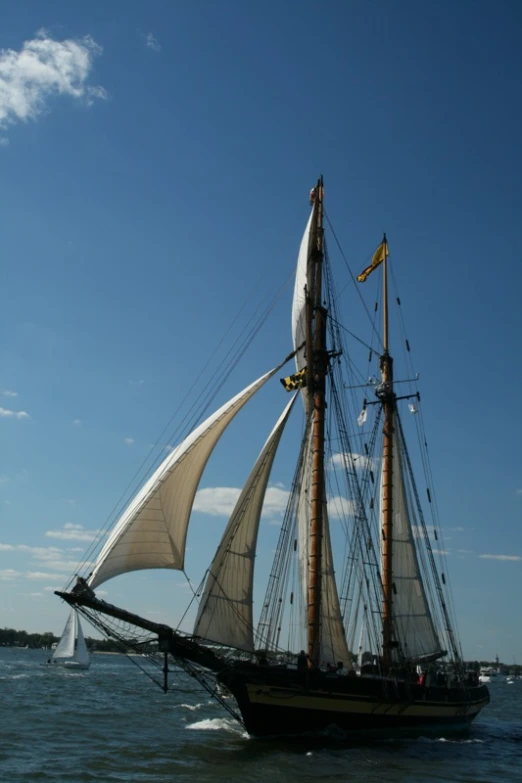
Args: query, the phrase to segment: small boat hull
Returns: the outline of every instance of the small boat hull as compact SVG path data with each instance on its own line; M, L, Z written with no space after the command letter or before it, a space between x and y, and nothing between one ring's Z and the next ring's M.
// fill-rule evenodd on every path
M66 661L62 662L56 661L51 661L50 665L71 670L85 670L89 669L90 663L85 664L74 661Z
M333 728L348 733L396 732L423 733L440 729L456 731L465 730L490 699L486 687L455 688L437 687L429 688L384 678L345 677L334 679L323 675L314 678L303 676L301 684L296 676L290 678L249 676L240 672L221 674L218 679L235 697L248 733L260 737L330 732Z

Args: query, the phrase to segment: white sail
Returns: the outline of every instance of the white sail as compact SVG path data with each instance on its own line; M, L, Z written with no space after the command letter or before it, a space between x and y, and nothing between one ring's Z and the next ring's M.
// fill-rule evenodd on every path
M307 612L308 602L309 578L309 559L310 515L311 508L310 497L312 466L311 458L312 448L312 433L310 425L305 436L298 488L297 515L298 543L299 568L303 601L303 605Z
M171 452L137 494L120 518L99 555L88 581L92 589L116 575L140 569L165 568L182 569L184 565L185 548L188 525L196 490L207 462L220 437L238 412L253 395L281 368L284 362L251 384L225 404L189 434L186 439Z
M253 583L255 551L262 508L269 476L282 433L287 421L296 395L294 395L276 424L264 446L247 480L228 523L209 570L194 629L194 634L212 641L250 651L254 650L253 633Z
M75 649L76 629L76 612L73 608L70 613L58 644L52 655L52 662L55 663L74 658Z
M80 668L88 668L90 660L79 618L77 614L76 610L72 609L67 620L65 627L59 642L51 658L51 663Z
M351 658L349 654L339 601L334 568L329 527L326 504L323 510L322 572L321 593L321 612L320 649L319 660L324 664L332 663L336 664L341 661L345 667L349 668Z
M302 239L299 251L294 290L292 310L292 335L294 348L297 352L295 357L296 365L298 371L302 369L306 366L306 359L304 346L297 350L304 343L306 336L306 289L308 285L308 277L310 262L310 235L312 223L313 210L312 208Z
M90 658L88 650L85 641L82 628L79 617L76 615L77 625L77 631L76 644L75 659L78 664L86 668L89 666Z
M319 660L323 665L342 661L345 666L349 665L350 658L340 608L333 562L327 508L326 502L323 507L323 522L321 596L321 619ZM301 584L304 600L304 608L308 607L311 506L310 500L312 468L312 431L310 427L306 437L302 458L301 476L299 481L297 513L298 517L298 547Z
M442 648L434 627L421 576L413 533L408 510L402 463L402 448L396 415L394 415L392 442L392 469L393 477L392 492L394 512L392 530L392 576L394 587L392 608L393 626L403 654L408 659L415 659L439 653ZM382 480L381 482L381 508L382 506Z

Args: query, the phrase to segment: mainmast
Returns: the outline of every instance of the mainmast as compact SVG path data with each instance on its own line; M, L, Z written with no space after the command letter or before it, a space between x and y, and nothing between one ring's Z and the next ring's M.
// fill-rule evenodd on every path
M384 414L382 480L382 545L383 621L383 665L388 668L392 663L393 634L393 573L392 569L393 555L393 445L394 412L396 403L393 388L393 361L389 353L387 263L388 253L386 235L384 235L382 246L383 252L383 353L380 359L382 378L378 393L383 406Z
M322 548L324 521L323 517L325 502L324 473L325 388L325 378L327 369L326 330L326 311L322 305L322 268L324 256L323 231L323 181L322 176L318 181L315 191L315 203L310 236L310 258L306 313L307 317L306 341L307 371L307 387L309 391L310 411L312 418L312 450L311 503L309 566L308 615L308 654L314 667L319 664L320 647Z

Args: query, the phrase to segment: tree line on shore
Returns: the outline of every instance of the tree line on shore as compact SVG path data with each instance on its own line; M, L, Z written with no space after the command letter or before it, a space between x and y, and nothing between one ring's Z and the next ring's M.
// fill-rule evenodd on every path
M37 649L51 649L52 645L58 643L59 638L51 632L39 633L29 633L24 630L17 630L3 627L0 631L0 647L17 647ZM92 652L122 652L122 645L109 639L96 639L89 637L85 637L88 649ZM522 676L522 666L505 664L496 660L492 661L467 661L468 669L478 670L483 667L499 667L501 671L509 671ZM153 652L156 647L155 643L150 643L146 645L148 652ZM366 654L372 659L371 653Z
M55 636L52 632L36 633L29 633L24 630L17 630L9 628L4 628L0 630L0 647L19 647L37 649L51 649L52 645L58 643L59 637ZM86 636L86 644L90 651L111 652L121 652L121 647L115 642L111 640L95 639Z

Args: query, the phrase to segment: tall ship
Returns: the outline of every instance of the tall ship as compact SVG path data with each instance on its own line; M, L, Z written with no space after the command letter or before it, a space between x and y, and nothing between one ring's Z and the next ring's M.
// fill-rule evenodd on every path
M392 356L389 246L385 236L356 280L344 266L343 288L350 284L359 296L369 275L382 278L378 305L368 315L369 343L359 337L354 315L344 324L327 243L329 222L325 210L322 177L310 193L310 212L299 249L291 313L291 336L281 335L281 361L194 425L143 482L101 544L96 558L58 595L106 635L151 658L158 684L169 690L169 672L175 664L193 677L239 721L250 735L264 737L339 731L343 732L459 730L469 725L489 700L488 688L466 670L457 634L424 430L420 397L407 337L402 340L407 369L397 376ZM152 621L102 599L95 591L109 580L143 569L185 570L187 536L197 492L209 458L233 420L248 417L253 398L272 383L279 389L283 408L249 472L202 581L191 598L194 620L191 632ZM263 536L262 514L275 458L285 439L286 433L296 435L294 472L271 568L255 576L256 552ZM256 326L236 343L236 355L212 386L217 390L229 369L251 345ZM415 453L408 448L410 436L419 439ZM416 482L414 464L421 465L421 483Z

